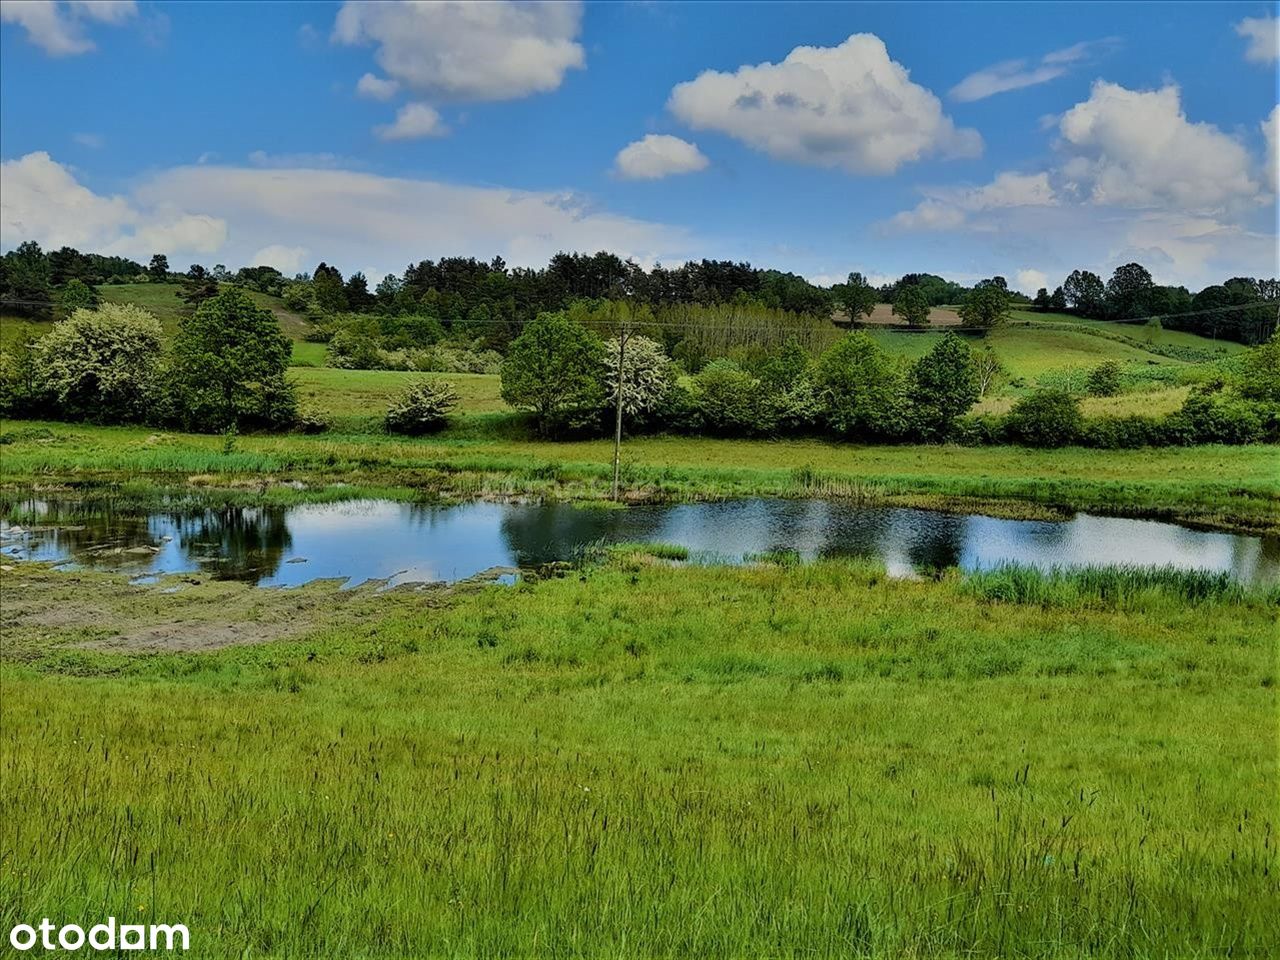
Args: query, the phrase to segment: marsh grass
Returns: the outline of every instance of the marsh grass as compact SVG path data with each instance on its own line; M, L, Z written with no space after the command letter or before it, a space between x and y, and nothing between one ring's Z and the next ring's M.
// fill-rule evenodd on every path
M1199 604L1210 602L1224 606L1240 605L1249 602L1280 607L1280 585L1252 586L1242 583L1227 572L1183 569L1172 567L1105 566L1044 570L1020 564L1004 564L990 570L971 572L964 577L965 588L973 594L993 601L1070 608L1101 605L1111 608L1134 610L1156 604Z
M1093 573L1074 588L1100 597L1084 607L1044 605L1024 582L1018 599L991 600L980 587L989 577L894 581L872 563L835 561L731 568L640 563L632 554L517 587L457 590L444 602L391 594L290 640L205 654L126 655L69 648L40 610L6 628L0 762L0 924L46 915L70 922L108 915L189 923L195 956L656 956L1173 957L1264 956L1274 943L1275 831L1275 733L1275 606L1209 589L1197 603L1154 604L1136 614ZM94 608L105 626L200 609L201 597L126 591L112 576L69 577L23 568L6 576L6 591ZM295 601L288 591L261 591L259 616L277 616ZM1175 597L1187 582L1154 577L1149 588Z

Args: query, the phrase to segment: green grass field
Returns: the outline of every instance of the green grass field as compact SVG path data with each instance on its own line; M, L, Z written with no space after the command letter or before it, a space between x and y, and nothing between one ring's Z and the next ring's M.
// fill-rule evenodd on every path
M508 588L385 594L268 591L217 583L167 595L105 575L48 573L34 566L5 574L10 603L3 660L4 722L0 742L0 919L9 924L37 916L187 923L196 956L561 956L1262 957L1275 942L1276 608L1273 600L1187 600L1157 583L1109 601L1084 589L1061 603L997 601L998 588L962 579L894 582L870 565L828 562L790 568L675 568L639 553L559 579ZM302 617L306 629L280 642L195 653L102 652L76 646L148 623L234 618L265 624Z
M1037 311L1011 310L1010 315L1012 320L1051 325L1072 324L1086 330L1092 330L1125 337L1141 342L1158 346L1187 347L1192 349L1217 351L1229 355L1247 349L1243 344L1228 340L1213 340L1190 332L1167 329L1154 330L1143 324L1130 324L1085 318L1063 313L1042 313Z
M490 413L511 410L499 397L499 377L495 375L414 373L395 371L369 371L297 366L289 374L297 382L300 405L306 409L315 409L340 418L357 417L381 419L392 399L414 382L425 379L443 379L453 384L460 396L458 411L470 414ZM309 344L295 344L295 365L299 346L324 346Z

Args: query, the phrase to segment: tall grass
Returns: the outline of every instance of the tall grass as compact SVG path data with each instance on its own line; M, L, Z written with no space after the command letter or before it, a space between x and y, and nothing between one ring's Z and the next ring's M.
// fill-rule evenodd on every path
M104 575L8 574L6 644L1 663L0 772L0 926L46 916L79 923L102 917L188 923L196 956L431 956L1180 957L1265 956L1274 944L1275 814L1262 797L1276 790L1274 611L1216 596L1133 615L1104 604L1074 607L991 601L958 579L894 582L866 563L825 562L728 568L641 563L633 556L539 583L434 596L353 597L295 639L207 654L126 655L73 649L69 610L123 630L212 616L251 597L246 616L297 616L298 594L217 585L174 595L128 590Z
M1252 602L1275 606L1280 605L1280 585L1250 586L1239 581L1228 572L1176 568L1171 566L1147 567L1116 565L1044 570L1021 564L1003 564L989 570L969 572L964 578L965 588L973 594L992 601L1068 608L1101 605L1123 609L1131 609L1154 603L1239 605Z

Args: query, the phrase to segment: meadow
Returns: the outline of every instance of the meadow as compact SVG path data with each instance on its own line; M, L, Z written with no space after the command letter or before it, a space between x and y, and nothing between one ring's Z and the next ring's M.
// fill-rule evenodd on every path
M103 916L188 923L196 956L1026 956L1049 957L1263 956L1275 942L1274 793L1276 784L1275 597L1244 594L1193 576L1081 577L1068 590L1027 573L925 581L888 580L877 567L851 562L683 569L639 551L619 551L567 576L500 588L334 595L301 636L214 652L131 654L76 646L143 622L240 615L268 624L316 602L312 594L213 584L172 594L124 588L120 578L23 568L5 576L23 606L7 613L0 768L0 920ZM91 626L55 615L69 604L95 611Z
M659 545L594 551L573 566L529 572L517 585L262 589L213 577L177 576L139 586L118 575L6 562L0 575L0 924L45 917L187 923L195 956L1193 957L1266 956L1276 945L1277 648L1280 592L1205 574L1105 569L1051 575L1020 568L895 579L869 561L772 559L734 568L685 564L679 549ZM203 435L148 427L0 421L0 490L99 498L124 509L174 495L252 504L355 497L603 500L609 494L613 451L610 441L541 442L500 398L496 376L335 370L272 303L292 339L300 408L332 420L326 433ZM1280 532L1280 447L1264 445L1116 450L845 444L812 439L744 440L656 436L625 440L623 486L628 502L759 496L815 497L1049 519L1084 510L1258 532ZM1131 375L1121 396L1085 400L1087 415L1175 408L1210 361L1182 358L1211 348L1176 338L1147 350L1119 334L1042 316L989 334L1009 379L983 409L999 410L1035 384L1117 358ZM417 378L449 379L461 394L460 412L442 433L415 439L385 434L380 421L390 400ZM939 334L877 330L883 347L917 357ZM121 293L169 307L161 286Z

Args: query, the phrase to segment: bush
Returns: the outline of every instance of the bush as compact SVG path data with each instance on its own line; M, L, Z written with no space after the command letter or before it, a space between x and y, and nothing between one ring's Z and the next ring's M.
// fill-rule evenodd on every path
M161 358L161 325L153 315L133 305L106 304L99 310L80 309L59 323L34 346L36 374L42 387L52 399L62 417L103 422L137 422L147 417L157 388Z
M769 424L774 431L786 434L806 433L812 431L820 421L823 408L813 383L808 378L784 387L769 389L767 384L763 384L762 411L761 422Z
M912 367L909 386L912 409L913 433L922 439L934 441L946 440L951 436L955 419L966 413L978 399L979 389L974 362L968 345L955 334L948 333Z
M21 334L0 348L0 416L29 416L38 415L45 400L45 392L37 367L35 347L39 340L28 326L24 325Z
M760 381L742 369L734 361L720 359L709 363L694 379L694 393L703 428L713 434L723 436L747 436L770 432L774 425L767 421L761 404L762 394Z
M660 404L647 416L640 418L640 422L631 424L633 430L650 428L665 429L678 434L693 434L703 431L705 427L703 422L697 394L687 386L676 379Z
M68 316L80 309L94 309L99 303L96 292L84 282L76 278L71 278L66 282L59 299L64 312Z
M1240 378L1240 393L1246 398L1280 404L1280 330L1267 342L1248 351L1241 365Z
M956 443L967 446L978 446L997 445L1006 442L1006 419L993 413L958 417L953 423L951 439Z
M383 352L379 350L375 339L362 331L344 328L335 332L329 341L326 356L327 365L334 368L368 370L387 368Z
M1106 361L1093 368L1086 381L1086 390L1091 396L1104 397L1115 396L1121 391L1122 366L1116 361Z
M1006 420L1006 432L1011 439L1026 446L1048 448L1067 446L1078 441L1083 430L1083 418L1076 398L1065 391L1052 389L1041 389L1019 400Z
M410 435L421 435L438 431L446 426L449 414L457 405L459 398L453 384L442 380L423 380L411 386L390 405L384 420L386 432Z
M1107 449L1130 449L1151 446L1163 446L1178 443L1178 431L1170 429L1168 418L1159 418L1136 415L1123 416L1103 416L1087 419L1080 439L1083 446Z
M295 431L305 434L317 434L327 432L332 426L331 421L327 415L318 411L299 411L294 426Z
M1179 429L1194 443L1246 444L1262 441L1267 433L1262 405L1252 403L1234 392L1216 385L1193 390L1178 413L1171 415L1174 428Z

